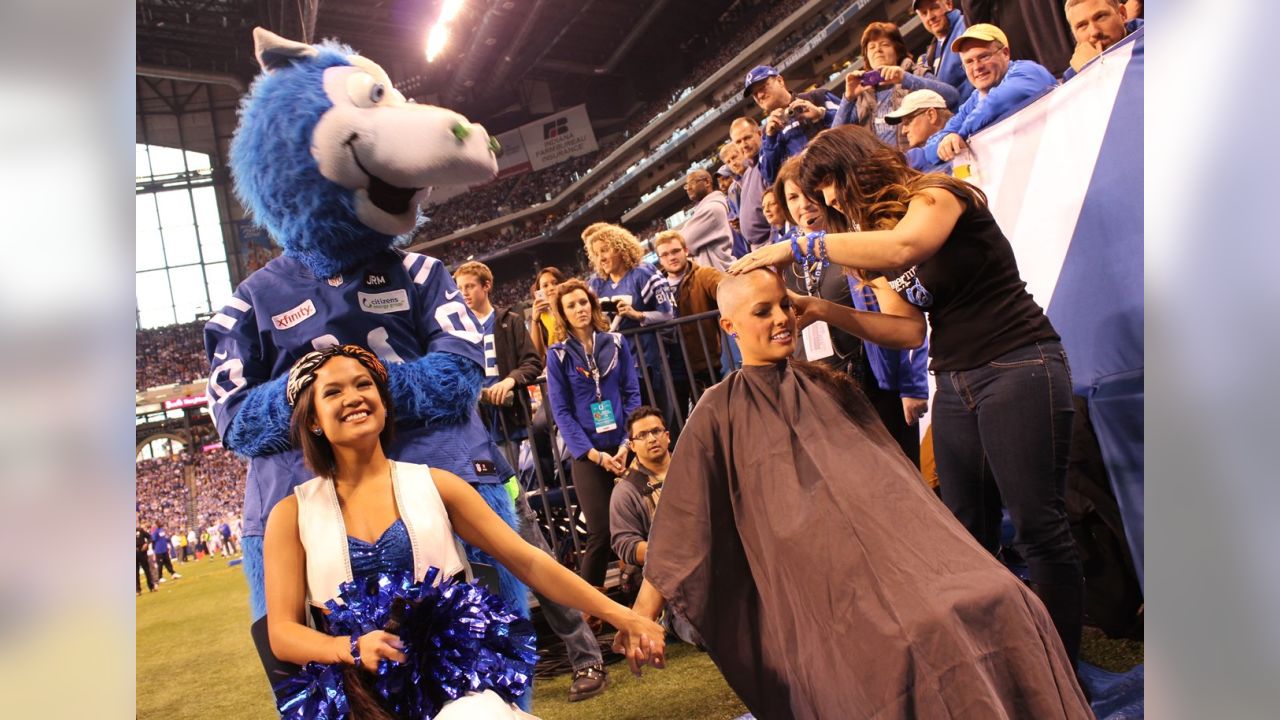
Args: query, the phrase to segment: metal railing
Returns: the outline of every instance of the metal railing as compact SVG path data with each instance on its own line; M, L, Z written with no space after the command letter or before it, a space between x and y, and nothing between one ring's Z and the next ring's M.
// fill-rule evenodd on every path
M551 411L545 377L533 384L516 388L510 406L483 405L504 455L517 474L554 556L565 565L575 568L585 546L586 524L578 504L571 471L572 458L559 440L556 423ZM663 410L674 441L687 422L688 412L704 392L741 364L729 349L733 343L718 325L719 312L714 310L653 325L620 331L630 342L639 373L642 398ZM659 363L651 368L643 348L649 337L656 346ZM684 332L692 324L696 331ZM702 360L695 370L694 359Z

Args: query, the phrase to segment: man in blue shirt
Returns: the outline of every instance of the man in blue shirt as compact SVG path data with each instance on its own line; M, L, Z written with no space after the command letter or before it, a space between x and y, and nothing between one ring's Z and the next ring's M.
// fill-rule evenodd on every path
M901 135L905 138L908 149L904 152L909 166L922 172L940 172L951 175L951 163L930 163L925 156L923 146L928 139L943 128L952 115L943 97L932 90L923 89L911 92L904 97L898 109L887 114L884 119L890 125L901 125Z
M162 526L157 526L151 534L152 546L155 558L158 582L166 582L164 575L166 569L175 580L182 576L175 572L170 558L171 548L171 543L167 533Z
M814 135L832 126L840 99L830 92L820 89L794 95L788 90L782 77L777 69L768 65L754 67L747 75L744 82L744 95L752 99L768 115L764 124L764 137L759 154L758 163L764 185L771 185L779 168L786 159L800 153Z
M1030 60L1012 61L1006 35L1000 28L989 24L978 24L970 27L952 43L952 50L959 53L967 76L975 90L941 131L929 139L925 146L925 157L929 163L949 162L959 153L967 149L967 140L973 134L1012 114L1056 85L1056 79L1042 66Z
M955 87L958 92L958 102L963 104L974 88L966 76L962 62L958 54L951 49L951 44L966 31L967 23L961 11L954 8L952 0L914 0L913 9L924 27L934 38L917 66L917 72L925 72Z

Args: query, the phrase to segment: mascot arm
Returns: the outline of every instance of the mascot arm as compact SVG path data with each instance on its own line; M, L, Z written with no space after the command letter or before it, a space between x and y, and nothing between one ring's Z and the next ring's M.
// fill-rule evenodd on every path
M242 284L233 297L207 324L205 330L206 350L211 364L207 393L214 418L225 447L244 457L261 457L291 449L289 430L291 411L286 399L286 374L272 380L270 363L265 357L256 319L252 309L254 298L249 282Z
M239 393L241 399L237 412L231 416L227 427L223 433L223 441L227 448L242 456L251 457L264 456L290 450L292 446L289 435L292 408L287 404L285 388L288 376L283 376Z
M388 364L390 391L398 418L423 421L429 425L454 425L466 421L477 405L484 374L480 365L472 359L449 352L432 352L411 362Z

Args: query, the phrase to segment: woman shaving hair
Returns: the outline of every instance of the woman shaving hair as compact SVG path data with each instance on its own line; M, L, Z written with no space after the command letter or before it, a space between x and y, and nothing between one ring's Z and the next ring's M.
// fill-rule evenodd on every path
M803 243L801 250L865 272L875 287L892 289L911 304L898 314L916 318L926 313L931 330L929 355L937 386L932 406L934 446L943 500L965 527L991 552L998 550L1002 503L1009 511L1016 530L1015 547L1027 562L1033 589L1048 610L1074 666L1078 651L1083 617L1083 573L1065 511L1065 484L1072 420L1071 383L1066 355L1056 331L1021 279L1011 247L988 208L981 190L942 174L923 174L907 166L902 154L885 146L863 127L845 126L820 133L805 150L800 183L807 194L824 199L834 233ZM911 347L921 337L888 335L866 314L819 301L798 301L802 324L822 320L886 347ZM730 273L788 263L793 250L789 245L779 243L756 250L731 266Z
M921 346L905 349L886 348L834 326L819 326L808 329L797 349L804 353L802 359L816 361L853 377L905 454L918 467L920 463L920 438L918 421L927 411L928 384L926 363L927 347ZM866 283L854 273L841 273L839 267L822 268L822 263L803 263L794 261L782 270L782 277L788 289L798 295L824 299L838 305L878 313L882 305L890 312L907 304L886 286L878 288ZM806 194L800 184L801 155L787 160L780 169L772 193L785 210L787 221L795 231L805 235L830 230L826 208L818 201Z
M333 716L389 718L428 714L436 718L512 718L522 716L510 705L527 689L536 653L530 628L494 596L453 578L468 569L453 533L491 554L530 586L554 600L602 616L620 630L614 647L624 649L636 670L644 662L662 665L663 629L599 594L554 560L522 541L464 481L452 474L425 466L390 461L383 452L394 430L386 370L372 352L348 344L306 354L292 367L286 397L293 408L291 432L315 478L296 487L270 514L264 541L265 586L270 647L279 660L307 666L280 696L280 712L289 717L313 717L322 707Z
M761 269L722 280L717 293L722 329L737 336L744 367L704 393L675 450L649 538L642 586L635 608L646 617L657 617L667 601L702 637L710 655L753 714L762 718L930 718L949 717L1088 718L1092 716L1046 613L1021 582L984 551L925 486L848 375L794 359L796 321L791 299L776 273ZM922 321L867 312L868 322L889 332L922 333Z

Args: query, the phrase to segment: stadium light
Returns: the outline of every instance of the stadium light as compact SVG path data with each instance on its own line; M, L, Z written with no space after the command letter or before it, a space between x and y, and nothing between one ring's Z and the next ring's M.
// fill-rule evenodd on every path
M438 23L433 26L428 35L426 53L426 58L428 62L433 62L436 58L443 50L447 43L449 36L448 27L442 23Z
M444 4L442 8L437 22L446 24L452 21L460 11L464 4L464 0L445 0Z

